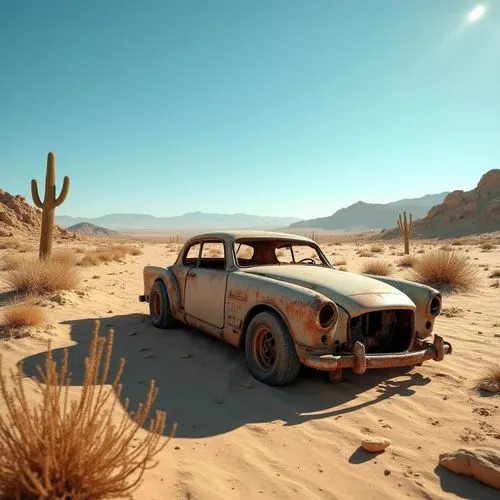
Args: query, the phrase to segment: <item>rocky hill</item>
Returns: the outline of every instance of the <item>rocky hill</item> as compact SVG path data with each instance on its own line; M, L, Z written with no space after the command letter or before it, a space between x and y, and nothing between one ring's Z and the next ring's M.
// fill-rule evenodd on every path
M500 231L500 169L492 169L482 176L476 188L469 191L457 190L448 194L443 202L431 208L426 216L419 220L415 221L413 229L413 237L420 238L450 238L491 232ZM392 238L399 235L399 230L393 229L384 233L384 238Z
M338 210L330 216L307 220L302 221L292 224L290 228L305 228L329 230L344 230L351 231L389 228L393 227L399 213L403 210L413 213L414 218L419 218L425 216L430 208L443 201L448 192L431 194L418 198L403 199L383 204L369 203L359 201L347 207Z
M13 195L0 189L0 237L18 236L28 238L34 237L38 238L41 225L41 211L29 204L23 196L19 195ZM67 230L56 226L54 232L54 236L64 238L70 238L74 235Z
M82 222L69 227L68 226L67 230L78 234L82 234L88 236L111 236L119 234L117 231L112 230L87 222Z

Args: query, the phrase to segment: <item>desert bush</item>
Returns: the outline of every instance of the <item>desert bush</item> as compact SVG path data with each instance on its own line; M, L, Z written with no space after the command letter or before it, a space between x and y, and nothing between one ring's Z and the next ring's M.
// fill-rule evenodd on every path
M488 242L481 244L480 247L483 251L489 251L495 248L495 245L489 242Z
M18 241L14 239L0 239L0 249L16 249L20 247L21 245L22 244Z
M439 249L430 251L416 261L411 272L410 279L446 291L468 291L474 288L478 284L479 276L479 269L464 253L455 250L449 251L444 251Z
M382 246L378 245L372 245L370 248L370 252L375 253L382 253L384 249Z
M416 258L410 255L406 255L400 259L398 263L398 267L402 267L409 268L413 267L416 261Z
M73 266L77 264L77 259L76 254L74 250L67 248L69 249L58 249L53 251L51 255L51 259L56 262L60 263L64 265L69 265Z
M476 388L479 389L486 390L493 393L500 393L500 365L496 364L487 367L484 371L483 377L479 379Z
M8 381L0 361L0 391L3 397L6 412L0 415L0 498L11 499L65 499L96 500L129 496L138 486L145 470L155 466L154 458L169 441L175 430L175 424L169 437L163 437L166 419L165 412L157 411L154 418L149 417L157 392L155 381L151 380L144 404L139 404L136 412L129 414L127 401L122 417L114 417L121 390L120 380L125 362L122 358L110 387L107 382L113 341L113 330L108 331L107 339L98 335L99 324L96 320L85 362L85 371L82 389L78 398L69 393L69 366L67 348L59 365L54 360L50 345L43 368L37 367L41 379L35 379L42 398L35 404L27 399L22 376L11 372L12 389L8 390ZM140 440L137 433L142 433L148 418L149 422L147 435Z
M9 329L14 329L26 327L36 327L43 326L46 321L46 315L44 309L35 303L33 299L28 298L23 301L18 299L11 302L3 308L0 314L0 326Z
M445 251L453 251L453 249L451 245L447 244L440 246L440 250Z
M366 274L370 274L383 276L387 276L391 274L391 268L389 264L383 261L378 260L374 260L365 263L362 268L362 273Z
M125 245L109 245L85 252L82 258L78 261L78 265L86 267L97 265L101 263L106 263L114 261L121 261L128 255L126 254L138 255L142 254L142 250L137 247Z
M372 257L373 255L373 254L365 250L362 250L357 254L361 257Z
M336 268L340 271L346 272L348 271L346 267L344 266L340 266L342 267Z
M346 265L346 260L342 259L335 261L333 263L334 266L341 266Z
M67 260L61 260L51 257L41 262L37 257L31 256L18 257L15 267L8 269L4 281L17 292L35 295L75 289L79 283L79 276L77 270L72 263Z
M493 271L489 277L492 278L500 278L500 269L497 269Z

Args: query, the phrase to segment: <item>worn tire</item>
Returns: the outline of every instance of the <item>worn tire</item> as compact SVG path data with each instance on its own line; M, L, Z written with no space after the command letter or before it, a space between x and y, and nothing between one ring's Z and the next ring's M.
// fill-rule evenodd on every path
M245 341L245 354L248 367L255 379L272 386L278 386L288 384L296 378L300 370L301 364L296 352L293 340L286 326L280 316L276 313L267 311L258 314L251 320L248 326ZM274 362L269 352L269 345L274 345ZM269 341L271 335L274 341Z
M149 299L150 315L153 325L158 328L164 329L171 328L175 325L175 321L171 314L170 303L165 285L162 280L156 280L152 286Z

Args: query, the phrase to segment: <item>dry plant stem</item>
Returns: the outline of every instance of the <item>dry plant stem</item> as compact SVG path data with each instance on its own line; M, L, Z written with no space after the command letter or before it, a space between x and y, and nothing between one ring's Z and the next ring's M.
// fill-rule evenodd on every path
M0 356L0 393L5 402L6 414L0 416L0 499L63 498L96 500L128 496L136 489L146 470L156 465L154 458L168 443L175 431L175 423L170 435L164 438L166 414L159 410L150 421L147 434L134 448L130 446L133 440L139 438L138 433L142 432L158 391L152 379L144 403L139 404L136 412L128 415L128 400L118 424L113 418L122 387L120 381L125 362L122 358L111 384L107 384L111 360L114 332L110 330L106 338L99 336L99 322L96 321L92 333L88 355L85 360L85 370L82 390L78 399L70 397L69 390L68 351L64 350L60 367L54 359L50 345L43 368L38 366L37 387L43 396L37 406L29 404L21 377L11 371L10 378L12 389L8 389L7 379L4 375Z

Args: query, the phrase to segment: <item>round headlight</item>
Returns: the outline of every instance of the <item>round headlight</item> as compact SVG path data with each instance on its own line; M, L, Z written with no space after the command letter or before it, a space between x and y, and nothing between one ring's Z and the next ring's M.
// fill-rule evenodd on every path
M319 312L318 319L319 323L322 328L329 328L333 326L336 322L338 318L338 309L334 303L327 303L322 306Z
M442 299L440 294L435 294L430 300L428 304L428 309L430 314L435 317L436 316L440 314L442 305Z

